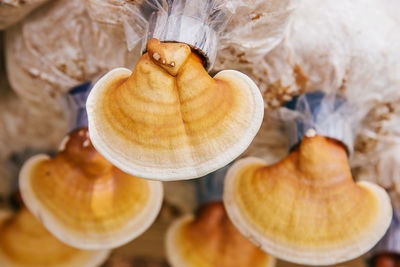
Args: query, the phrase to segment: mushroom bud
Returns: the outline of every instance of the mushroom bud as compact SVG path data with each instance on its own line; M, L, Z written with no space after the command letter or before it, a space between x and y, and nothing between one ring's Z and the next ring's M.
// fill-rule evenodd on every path
M142 56L132 73L129 69L120 68L112 70L96 83L89 96L87 104L90 137L97 150L113 164L126 172L140 177L161 180L173 180L194 178L202 176L228 164L246 149L256 134L261 124L263 115L263 100L257 87L250 78L239 72L231 70L222 71L212 78L205 70L202 59L188 45L181 43L163 43L151 38L147 44L147 53Z
M392 216L390 200L385 190L372 183L366 182L354 182L348 162L347 145L351 144L351 138L346 135L346 117L341 117L344 108L342 99L323 97L318 93L299 97L294 108L298 114L295 117L296 127L291 127L292 131L290 137L296 136L301 140L287 157L277 163L268 166L265 161L257 158L247 158L237 161L229 170L225 181L224 202L229 216L237 228L251 241L265 251L279 258L296 263L319 266L333 264L353 259L368 251L382 238L390 223ZM293 129L297 129L297 134L293 134ZM321 136L319 132L326 136Z
M14 217L10 215L6 222L0 223L0 265L10 267L41 267L46 266L69 267L81 266L84 267L91 267L98 266L106 260L109 254L109 250L89 251L79 250L63 243L50 234L43 226L26 208L22 208Z
M161 182L142 179L127 174L115 167L96 151L91 142L87 127L81 127L87 123L87 117L84 104L90 89L90 84L86 83L71 90L65 99L69 109L70 123L76 128L61 143L58 154L52 158L45 155L37 155L29 159L22 168L20 174L20 189L22 197L26 205L36 217L40 218L46 228L62 241L74 247L85 249L98 249L113 248L128 242L147 230L154 221L160 211L163 195L163 190Z
M200 207L195 215L185 215L175 221L168 229L166 239L166 246L167 258L172 267L177 267L218 266L223 267L256 266L271 267L275 266L275 259L258 248L245 238L235 227L230 220L221 201L222 195L223 181L228 167L225 167L204 177L196 180L196 184L198 200Z

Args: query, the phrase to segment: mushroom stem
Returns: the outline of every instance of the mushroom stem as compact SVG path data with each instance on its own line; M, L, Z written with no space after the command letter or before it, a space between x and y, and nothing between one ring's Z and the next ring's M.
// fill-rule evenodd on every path
M159 9L150 17L147 35L144 39L144 44L142 50L144 54L147 51L146 44L150 39L155 38L164 42L175 42L187 44L195 51L202 56L204 65L206 69L210 70L215 61L217 52L218 32L221 32L229 21L229 12L220 8L222 7L214 0L201 1L195 0L176 0L170 2L167 7Z
M319 180L321 181L325 180L334 182L343 181L352 182L351 170L348 164L346 152L345 148L336 141L328 138L326 139L319 136L313 137L305 137L299 146L297 160L297 167L304 175L305 179ZM333 173L337 174L335 180L325 174L328 173ZM293 157L294 153L288 156Z
M289 113L282 113L288 132L288 142L290 150L297 146L304 137L314 137L316 134L334 139L340 142L346 149L349 154L353 149L353 137L351 118L352 110L346 100L336 95L331 95L320 92L313 92L300 95L296 97L285 105L286 109L290 109Z

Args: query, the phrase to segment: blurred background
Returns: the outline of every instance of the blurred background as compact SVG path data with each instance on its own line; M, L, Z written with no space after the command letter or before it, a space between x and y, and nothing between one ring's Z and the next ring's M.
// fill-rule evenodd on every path
M211 74L226 68L240 70L252 77L259 86L264 96L266 112L277 108L297 94L323 88L326 92L333 91L354 99L360 110L357 114L359 125L351 162L352 171L357 178L376 182L396 195L400 178L399 166L400 130L400 38L399 1L369 1L365 5L373 3L365 12L365 16L356 12L358 6L364 5L362 1L356 1L352 4L327 0L326 7L314 1L278 1L236 1L231 1L237 9L232 11L232 18L221 36L216 59ZM94 82L112 68L117 67L133 68L141 55L142 43L140 33L144 32L143 22L146 18L145 12L134 8L133 1L67 0L0 0L0 210L11 207L13 197L18 190L18 173L25 160L38 153L55 154L59 144L69 130L68 114L63 107L63 96L72 87L88 81ZM174 220L187 213L193 213L198 209L194 181L164 182L165 196L162 209L155 222L150 229L133 241L112 251L111 255L103 267L153 267L169 266L166 260L164 243L166 230ZM282 158L287 152L286 141L279 126L268 128L265 123L252 145L242 156L252 155L275 160ZM370 254L357 259L333 266L366 267ZM326 27L321 17L330 12L331 7L334 14L343 14L349 21L342 20L340 15L329 17L326 23L330 28L323 32L317 31ZM303 266L278 260L276 267ZM377 24L381 16L387 19ZM378 25L372 30L369 23ZM270 121L270 117L266 116L263 122ZM329 40L327 32L335 37ZM310 6L316 7L308 14ZM383 87L388 90L380 95ZM353 38L355 32L361 35ZM289 24L293 20L298 23Z

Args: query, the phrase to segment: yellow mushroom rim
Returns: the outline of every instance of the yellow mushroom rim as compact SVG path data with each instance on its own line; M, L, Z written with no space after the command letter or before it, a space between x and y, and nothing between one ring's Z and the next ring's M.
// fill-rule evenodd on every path
M0 225L0 266L11 267L41 267L45 266L52 267L92 267L101 265L108 257L110 251L106 250L94 251L89 251L81 250L68 246L57 239L49 232L42 225L26 208L22 208L16 215Z
M317 135L313 137L304 137L300 145L283 160L269 167L263 160L256 158L246 158L238 161L231 167L226 176L223 199L229 216L236 227L252 242L265 251L279 258L300 264L315 265L328 265L346 261L358 257L373 247L383 236L390 224L392 216L392 210L389 197L385 191L377 185L367 182L354 182L348 165L346 151L340 144L333 140Z
M245 266L260 267L275 267L275 259L258 248L241 235L239 231L234 227L227 215L221 201L204 205L199 211L196 217L189 215L184 216L173 223L167 231L166 246L167 258L172 267L241 267Z
M20 191L25 204L34 215L41 220L45 227L54 235L68 245L83 249L105 249L117 247L130 241L148 229L159 213L163 197L163 190L161 182L142 179L126 174L104 159L93 147L88 136L87 128L82 128L73 132L62 142L59 153L53 158L43 155L34 156L25 163L20 173Z
M263 100L258 88L250 78L240 72L229 70L219 72L214 78L210 77L204 68L201 59L186 44L176 43L162 43L152 38L147 45L147 53L143 55L133 71L122 68L112 70L96 83L88 98L87 107L90 137L97 150L112 163L125 172L144 178L163 180L175 180L195 178L205 175L226 165L242 153L250 145L262 122L264 107Z

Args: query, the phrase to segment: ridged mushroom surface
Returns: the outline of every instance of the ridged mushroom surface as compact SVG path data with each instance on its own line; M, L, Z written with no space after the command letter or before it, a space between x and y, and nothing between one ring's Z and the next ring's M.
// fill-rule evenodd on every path
M199 177L226 165L243 152L248 146L256 134L261 124L263 115L263 102L260 92L250 78L239 72L230 70L220 72L213 78L209 76L202 64L202 60L187 45L178 43L162 43L152 38L147 45L148 51L140 60L133 71L121 68L113 70L99 80L90 93L87 103L90 136L93 144L100 153L117 167L131 174L146 178L162 180L175 180Z
M221 202L214 202L203 205L198 212L196 216L188 215L182 217L174 222L169 229L167 233L166 243L167 257L170 264L174 267L209 267L213 266L226 267L232 267L251 266L256 267L260 266L265 267L271 267L275 266L275 259L258 248L246 239L235 227L231 222Z
M41 219L47 229L64 242L72 246L84 249L100 249L117 247L133 239L145 231L153 222L158 214L162 203L163 193L162 184L157 181L151 181L134 177L123 172L104 159L93 147L88 136L87 127L76 130L66 137L60 147L60 152L53 158L43 155L34 156L25 163L20 173L20 190L25 203L35 216Z
M358 257L373 247L386 232L392 217L392 210L389 197L385 191L377 185L367 182L354 182L348 165L346 151L342 145L331 139L316 135L312 137L305 137L297 148L281 161L269 166L261 159L251 158L242 159L235 163L228 172L225 183L224 202L228 213L233 222L246 237L265 251L279 258L292 262L311 265L325 265L338 263Z
M17 214L0 225L0 265L8 267L41 267L45 266L52 267L74 267L78 266L87 267L93 267L98 266L107 259L110 252L106 250L98 251L87 251L81 250L68 246L57 239L47 231L39 221L24 207Z

